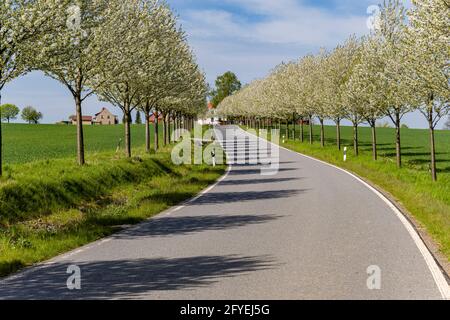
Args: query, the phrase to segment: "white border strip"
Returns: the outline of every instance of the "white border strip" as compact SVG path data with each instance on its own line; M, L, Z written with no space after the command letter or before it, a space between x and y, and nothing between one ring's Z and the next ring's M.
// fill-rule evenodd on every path
M424 259L430 271L442 297L445 300L450 300L450 287L446 280L446 279L440 268L437 264L433 256L409 220L404 215L394 204L394 203L376 189L366 182L354 174L344 169L337 166L315 158L303 154L273 143L269 141L269 143L287 151L321 163L334 168L351 176L372 191L388 205L396 215L409 233ZM240 128L240 129L250 135L255 135ZM259 139L263 138L257 137Z

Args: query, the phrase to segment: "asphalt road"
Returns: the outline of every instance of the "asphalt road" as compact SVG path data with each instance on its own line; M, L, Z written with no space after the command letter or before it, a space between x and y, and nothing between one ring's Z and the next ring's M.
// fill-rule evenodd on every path
M272 172L258 164L234 165L226 178L208 192L193 201L130 229L0 281L0 299L232 299L236 300L257 299L442 299L448 292L448 286L433 261L426 262L428 252L423 252L393 209L375 193L349 174L317 161L280 148L279 172ZM246 143L244 131L237 131L239 154L235 158L229 149L235 145L232 135L227 135L223 142L230 154L230 160L245 159L254 161L256 143ZM66 271L71 264L81 269L81 290L68 290L66 283L69 276ZM367 283L371 266L381 273L371 284L380 284L380 289L370 290Z

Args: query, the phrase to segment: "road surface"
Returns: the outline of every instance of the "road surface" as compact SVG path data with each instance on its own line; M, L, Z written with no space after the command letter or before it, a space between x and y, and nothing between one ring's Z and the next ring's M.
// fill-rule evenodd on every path
M260 164L234 165L228 175L211 190L193 201L130 229L0 281L0 299L267 299L442 299L448 292L448 285L427 252L423 252L393 209L378 195L349 174L325 164L280 148L279 171L274 175L263 175ZM73 264L81 269L81 290L68 290L66 283L69 276L67 270ZM254 152L254 145L245 141L246 133L237 130L237 140L240 156ZM235 139L229 134L222 142L229 148L231 144L224 143ZM377 272L371 277L367 270ZM230 127L220 127L221 132Z

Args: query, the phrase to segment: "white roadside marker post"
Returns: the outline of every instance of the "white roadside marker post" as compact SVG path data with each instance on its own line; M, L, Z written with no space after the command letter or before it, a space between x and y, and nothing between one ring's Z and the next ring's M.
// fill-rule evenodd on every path
M216 167L216 155L215 150L214 148L211 152L212 161L213 165L213 167Z
M348 161L347 160L347 147L345 147L344 150L344 162Z

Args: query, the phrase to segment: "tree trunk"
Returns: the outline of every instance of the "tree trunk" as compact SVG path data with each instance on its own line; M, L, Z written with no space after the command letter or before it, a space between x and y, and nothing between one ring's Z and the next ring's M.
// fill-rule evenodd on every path
M168 140L170 145L172 142L172 127L171 129L172 121L172 115L170 112L168 115Z
M286 139L288 140L290 139L289 128L289 120L286 120L286 124L285 124L286 126L285 131Z
M339 119L337 119L336 123L336 127L337 133L336 131L337 142L338 150L341 150L341 128L340 124L341 120Z
M182 130L182 116L180 113L178 116L178 130ZM181 136L180 133L180 131L177 135L177 138L179 142Z
M324 124L324 120L323 118L319 118L321 126L321 146L324 147L325 147L325 135Z
M175 112L173 121L174 123L174 142L178 142L178 113L176 113Z
M125 153L128 158L131 158L131 114L130 107L127 102L126 104L125 102L124 110L125 122L124 127L125 125Z
M145 115L146 133L145 131L146 141L146 152L149 153L150 153L151 143L150 124L150 108L148 104L147 104L144 110Z
M77 132L77 152L78 164L81 166L85 164L85 155L84 136L83 129L82 112L82 108L81 93L79 93L75 95L76 112Z
M309 116L309 136L310 144L312 145L314 141L313 134L313 121L312 116Z
M397 112L395 116L396 136L396 153L397 167L400 168L402 167L402 163L401 144L401 123L400 114L398 113Z
M163 146L166 146L167 144L167 123L166 114L163 114L163 124L162 122L163 126Z
M359 144L358 129L358 125L359 124L355 123L353 125L354 132L353 136L354 144L354 150L355 156L359 156Z
M433 123L433 119L432 108L429 112L429 118L430 140L431 160L431 172L433 181L436 182L437 180L436 156L435 137L435 131Z
M157 152L159 148L159 113L157 109L154 112L155 119L154 126L154 133L155 131L154 138L155 141L154 146L155 152Z
M377 148L377 139L376 128L376 124L374 121L372 124L371 122L372 132L372 141L373 159L375 161L377 161L378 157Z
M3 174L3 145L2 141L3 141L2 125L1 108L0 109L0 178ZM0 107L1 105L1 98L2 100L1 90L0 92Z
M300 138L302 143L304 143L304 122L302 117L301 124L301 133Z
M293 139L295 142L296 138L296 116L294 112L293 117Z

